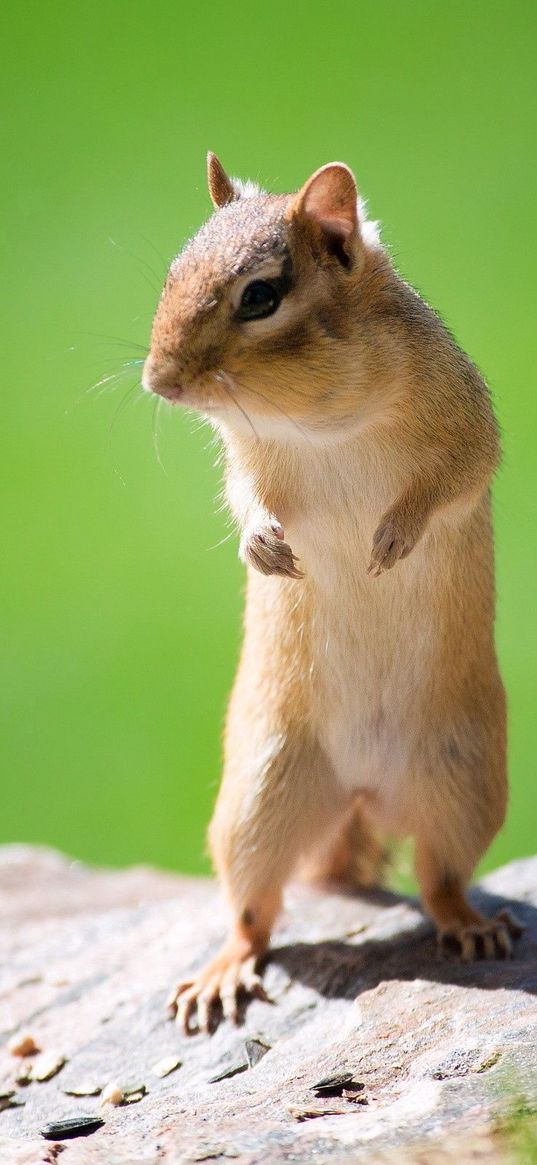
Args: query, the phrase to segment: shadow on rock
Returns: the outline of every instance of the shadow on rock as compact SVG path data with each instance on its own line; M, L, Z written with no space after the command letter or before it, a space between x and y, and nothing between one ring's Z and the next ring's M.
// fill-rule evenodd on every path
M471 893L472 902L490 918L503 909L509 909L525 928L523 936L516 942L513 959L480 960L472 963L463 963L456 957L439 953L431 924L426 921L414 927L383 939L364 939L356 943L334 940L294 943L273 948L267 961L284 969L290 978L316 990L326 998L352 999L386 981L424 980L487 990L502 988L537 994L537 909L526 902L509 899L481 890L476 890ZM409 899L383 891L368 895L368 900L387 906L409 903Z

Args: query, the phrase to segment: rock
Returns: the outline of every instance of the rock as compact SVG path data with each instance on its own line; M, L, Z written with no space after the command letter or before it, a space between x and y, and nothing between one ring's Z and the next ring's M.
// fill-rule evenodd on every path
M327 1165L495 1162L506 1160L497 1121L523 1095L526 1106L537 1105L537 858L518 861L486 877L471 897L489 914L508 906L527 927L513 960L467 965L438 959L433 933L414 901L385 892L359 897L291 887L264 977L272 1003L254 1000L245 1012L243 1027L223 1024L214 1035L185 1037L169 1019L164 1004L171 985L212 956L224 935L225 924L219 894L212 881L176 877L149 870L94 871L38 848L0 848L0 1094L26 1103L0 1111L0 1161L24 1165L55 1159L63 1144L46 1146L40 1131L79 1117L81 1101L75 1094L82 1081L137 1080L147 1085L137 1104L101 1109L99 1096L84 1096L84 1117L105 1121L91 1136L67 1141L65 1165L186 1165L197 1161L308 1165L313 1159ZM30 1030L44 1055L60 1046L67 1060L60 1073L47 1081L19 1086L15 1079L20 1066L8 1050L11 1037ZM244 1055L249 1039L269 1049L252 1067ZM315 1096L313 1089L326 1079L337 1079L336 1094ZM155 1076L154 1067L167 1059L182 1063L169 1075Z

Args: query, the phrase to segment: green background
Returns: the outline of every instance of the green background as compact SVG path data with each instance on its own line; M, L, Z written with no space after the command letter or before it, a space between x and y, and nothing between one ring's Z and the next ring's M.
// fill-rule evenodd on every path
M351 165L402 271L435 305L491 382L504 433L505 459L495 490L499 594L498 643L510 698L512 798L508 823L486 858L488 866L534 850L534 664L537 636L535 499L536 389L535 273L536 269L536 4L488 0L393 0L259 4L153 3L38 4L34 1L4 11L2 189L2 471L3 482L1 839L51 843L83 859L112 864L142 860L193 871L205 870L204 833L218 780L221 723L238 651L242 576L226 521L215 505L219 479L208 431L190 416L162 408L155 454L153 402L136 388L136 366L127 365L120 379L87 393L90 385L142 355L165 265L209 212L204 173L206 148L216 149L231 172L255 178L273 190L295 189L321 163L340 158Z

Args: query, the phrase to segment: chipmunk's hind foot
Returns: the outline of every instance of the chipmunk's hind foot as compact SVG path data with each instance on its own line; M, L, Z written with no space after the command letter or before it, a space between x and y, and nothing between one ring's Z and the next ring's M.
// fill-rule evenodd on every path
M492 919L485 919L468 924L454 923L438 930L438 947L444 954L457 953L463 962L470 962L485 959L508 959L512 957L514 940L520 937L523 932L523 927L508 910L502 910Z
M223 1017L238 1025L241 1017L241 1006L250 998L258 998L269 1001L256 966L257 960L255 955L244 959L224 949L218 956L193 979L181 982L172 991L167 1001L167 1005L175 1017L177 1024L187 1036L200 1031L212 1035Z

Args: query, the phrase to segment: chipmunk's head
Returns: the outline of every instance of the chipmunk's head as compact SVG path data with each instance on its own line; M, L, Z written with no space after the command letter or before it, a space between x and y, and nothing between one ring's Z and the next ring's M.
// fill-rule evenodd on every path
M144 367L143 386L172 402L185 405L233 427L246 427L256 434L294 438L302 430L324 430L348 424L360 403L344 392L356 364L355 344L351 345L357 290L372 250L379 250L373 224L362 222L354 176L344 164L334 162L318 170L295 195L267 195L250 183L243 184L228 177L214 154L208 154L208 181L215 212L172 263L154 319L150 352Z

